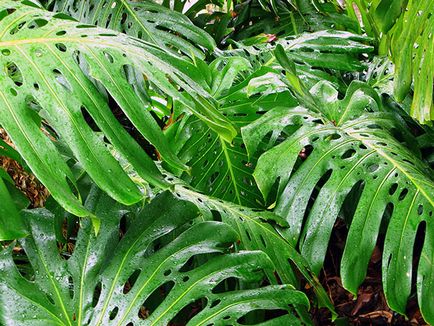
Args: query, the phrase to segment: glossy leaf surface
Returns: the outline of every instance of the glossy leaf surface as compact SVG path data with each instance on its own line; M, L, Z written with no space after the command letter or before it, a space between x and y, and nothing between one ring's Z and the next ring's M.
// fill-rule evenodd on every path
M388 224L383 255L383 279L386 297L391 308L404 314L408 298L411 292L412 272L417 269L419 303L426 319L430 321L434 315L434 309L430 295L433 290L433 275L431 239L434 231L432 216L434 209L434 183L432 170L403 144L394 137L397 131L401 132L401 138L406 139L405 124L394 114L384 111L377 97L364 85L353 85L343 100L338 100L338 93L328 83L321 83L311 90L313 96L321 94L318 114L302 107L278 108L265 114L261 119L243 129L243 136L250 152L255 152L257 144L269 130L282 130L285 139L260 157L255 172L255 177L265 197L277 180L279 189L275 212L286 220L290 228L281 232L292 244L300 247L302 253L317 274L322 266L332 228L350 194L357 194L351 203L354 209L341 267L343 285L354 293L365 278L367 267L379 233L381 222ZM425 239L422 250L422 258L417 267L412 264L413 246L420 223L426 224ZM285 132L289 126L298 126L295 132Z
M234 138L233 142L229 144L203 122L193 116L182 116L166 130L167 137L173 141L173 148L183 162L191 167L190 173L184 173L180 176L197 189L212 196L251 207L255 207L263 205L261 197L252 176L256 159L247 157L246 149L240 135ZM230 87L240 72L250 69L248 63L245 59L238 57L231 57L227 63L219 70L212 66L215 70L211 71L214 78L209 88L221 105L220 112L229 119L234 126L240 128L255 120L271 108L283 102L293 101L288 92L284 94L279 91L279 78L275 70L267 68L261 69L253 73L246 72L248 77Z
M213 51L215 47L215 42L205 31L192 24L186 16L166 8L152 1L106 0L102 1L98 0L63 0L55 2L54 7L55 11L68 14L82 22L94 25L104 26L110 29L119 31L131 36L137 37L165 48L168 50L176 49L182 52L186 55L202 58L204 57L203 49Z
M18 209L16 204L10 192L15 186L13 182L7 173L0 167L0 196L1 200L0 209L0 241L11 240L23 237L27 235L27 231L24 223ZM20 196L21 194L16 190L15 196Z
M182 95L166 76L192 93L202 92L202 96L209 96L184 73L188 69L192 74L195 68L192 63L161 50L150 44L115 32L81 24L32 6L13 1L3 1L0 5L0 24L4 32L0 36L0 62L5 71L0 75L1 89L0 97L1 123L35 174L59 202L76 215L83 216L87 214L67 183L74 181L70 171L52 143L39 129L40 116L53 128L60 139L68 145L77 159L99 186L116 199L126 204L136 202L141 198L141 194L108 151L106 146L85 121L84 114L89 114L113 146L130 161L140 175L150 182L163 188L167 186L153 162L121 126L110 111L105 99L84 72L100 82L115 100L138 130L156 147L165 161L179 168L186 168L171 151L159 127L149 112L145 109L146 104L134 91L127 72L130 67L135 67L159 89L196 111L196 105ZM229 140L233 136L232 127L212 111L212 106L197 114L202 118L209 114L214 118L206 120L225 137L224 129L229 131L226 135Z
M310 268L306 260L297 252L295 248L276 231L273 226L274 225L286 228L288 224L281 217L269 211L248 208L205 195L200 194L182 185L175 186L175 193L178 197L192 202L199 207L203 220L219 220L232 226L237 231L240 240L237 244L240 249L251 250L259 250L265 252L271 259L275 267L275 272L267 275L271 284L280 283L298 285L299 281L296 274L298 270L315 291L320 306L326 307L334 314L334 309L324 289L315 275L310 272Z
M11 258L9 248L1 253L0 285L1 289L0 302L9 301L9 305L2 304L0 321L25 325L84 325L124 325L131 322L135 325L166 325L188 304L202 298L205 308L190 320L190 325L206 325L225 321L237 326L237 320L250 311L257 309L288 309L288 304L309 305L306 296L289 286L271 286L248 290L214 291L215 287L228 278L233 277L248 283L260 280L263 274L262 270L272 269L272 263L263 252L251 252L227 253L229 244L237 240L237 234L226 224L214 222L203 222L192 225L188 223L197 216L197 208L190 203L175 199L168 193L161 194L139 214L123 236L119 240L119 223L124 212L110 200L97 191L91 193L86 206L102 219L100 234L96 238L89 219L82 221L74 252L68 260L61 259L56 245L51 214L45 210L29 212L30 237L21 243L36 271L34 278L31 282L20 275ZM194 255L212 254L202 265L190 270L182 268ZM153 293L161 293L162 289L166 289L166 294L156 299ZM141 309L148 309L146 317L140 313Z

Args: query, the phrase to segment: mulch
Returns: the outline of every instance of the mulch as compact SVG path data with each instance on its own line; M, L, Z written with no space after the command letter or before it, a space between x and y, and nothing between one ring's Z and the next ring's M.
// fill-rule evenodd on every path
M409 301L407 308L407 318L393 311L389 308L383 292L381 273L382 239L380 238L371 258L366 279L359 289L357 298L343 288L339 274L339 268L342 255L348 230L344 222L340 220L335 224L325 262L324 268L320 276L320 280L325 289L328 293L335 307L338 317L333 323L331 320L331 313L326 309L313 309L312 314L315 324L323 326L332 325L406 325L410 326L427 325L422 316L418 306L416 297L412 296Z
M35 208L40 207L44 207L46 199L49 197L49 193L47 189L41 184L33 174L27 171L16 161L8 157L0 156L0 168L2 168L10 175L14 182L17 188L29 199L31 203L31 207ZM0 128L0 138L13 147L14 146L5 131L5 130Z

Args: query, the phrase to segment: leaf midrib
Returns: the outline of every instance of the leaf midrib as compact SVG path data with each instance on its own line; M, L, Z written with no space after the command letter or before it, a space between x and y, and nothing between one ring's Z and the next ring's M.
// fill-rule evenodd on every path
M434 197L430 196L423 187L423 183L430 185L430 184L423 180L419 180L414 178L410 175L404 167L403 167L395 160L380 148L372 145L370 142L364 142L364 138L355 136L359 133L357 132L345 132L350 136L364 144L366 146L374 150L385 159L391 163L396 169L400 171L407 179L411 181L418 191L420 191L430 204L434 207ZM421 173L422 172L416 169L417 172ZM364 131L359 131L362 132Z

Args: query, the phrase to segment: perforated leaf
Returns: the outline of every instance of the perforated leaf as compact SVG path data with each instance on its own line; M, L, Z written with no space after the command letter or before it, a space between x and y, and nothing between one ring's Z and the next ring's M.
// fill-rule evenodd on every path
M240 249L251 250L260 250L266 253L271 259L275 267L274 274L271 269L267 275L271 284L281 283L286 284L292 284L297 287L299 286L299 280L296 273L300 272L311 287L312 286L316 294L319 306L327 307L334 315L334 308L318 279L311 271L307 261L297 252L295 248L276 231L273 226L278 226L285 229L288 223L282 219L277 215L269 211L248 208L244 206L237 205L223 200L198 193L183 185L175 185L175 193L178 197L192 202L200 208L203 220L219 220L232 226L238 233L240 241L236 244ZM298 312L303 315L303 309Z
M346 32L336 31L320 31L312 33L305 33L300 35L290 36L281 39L277 39L273 44L268 43L251 46L247 46L240 43L235 44L240 48L234 50L225 52L224 55L246 55L253 65L257 66L266 64L268 65L274 61L272 52L277 45L281 45L284 49L290 59L300 64L307 65L308 67L325 68L347 71L357 71L365 69L365 65L358 57L359 54L372 52L374 48L368 44L372 39L363 36Z
M287 130L291 126L297 126L296 131L283 133L285 140L260 156L254 176L265 196L276 181L280 185L275 212L286 220L290 228L281 232L291 244L300 246L302 255L308 260L314 271L318 273L322 265L333 226L345 203L351 195L354 212L349 218L351 223L341 266L342 279L345 287L354 293L365 277L368 263L377 240L381 223L387 223L387 229L383 255L383 279L386 297L391 308L405 314L406 303L411 291L413 269L417 269L417 291L422 312L428 322L433 319L434 311L431 295L433 288L432 241L434 226L432 218L434 207L434 183L432 169L394 137L398 131L402 140L409 136L405 134L406 127L397 115L383 111L381 104L363 85L352 89L344 100L339 101L337 92L329 85L323 83L313 90L313 94L321 94L319 105L320 113L314 113L301 107L275 109L243 130L243 136L251 153L256 150L255 144L270 130ZM421 224L426 224L426 228L419 266L413 266L413 247L418 229ZM335 120L331 117L342 117Z
M107 139L134 167L140 175L150 182L163 188L167 186L153 162L123 128L113 115L104 97L92 82L94 78L107 90L141 134L153 144L167 163L182 169L186 168L172 152L158 125L146 108L148 104L135 93L130 77L130 67L145 75L154 87L181 102L199 117L206 120L209 126L224 138L230 140L236 131L212 106L200 107L179 92L175 82L190 93L199 96L210 97L205 91L188 76L198 75L192 63L162 50L148 43L111 31L77 23L31 5L9 0L0 2L0 65L4 68L0 78L0 121L32 170L61 204L76 215L83 216L88 214L70 188L69 182L75 183L70 170L51 141L40 129L41 116L60 139L69 146L76 158L98 185L115 199L127 204L139 201L142 195L108 151L105 144L85 121L84 114L89 114Z
M191 167L191 171L179 175L196 189L208 194L229 201L251 207L257 207L263 205L263 201L252 177L256 161L255 157L248 158L244 144L240 136L235 137L232 143L228 144L204 123L193 116L180 116L176 122L167 129L166 134L172 141L173 148L183 162ZM217 70L218 65L225 62L226 58L219 58L212 65L210 74L213 78L209 88L221 105L220 112L228 118L235 127L240 128L260 117L263 113L280 104L294 101L285 88L286 93L282 93L279 87L279 77L276 71L265 67L253 73L248 70L248 61L239 57L232 57ZM248 76L243 79L238 75L243 72ZM240 82L233 81L238 78L243 80Z
M102 219L100 234L96 237L88 218L82 221L73 254L67 261L60 257L53 232L52 216L46 211L30 211L28 218L32 236L21 242L35 271L34 278L30 281L21 276L13 262L9 248L0 254L0 300L1 304L0 322L24 325L127 325L167 325L172 319L185 316L179 312L193 302L201 302L203 309L194 316L189 325L227 324L238 325L238 320L249 312L257 309L274 310L289 310L288 305L308 305L307 297L290 286L270 286L262 288L254 287L250 290L228 290L218 285L229 278L235 278L247 283L261 280L264 270L272 269L272 263L263 252L250 252L228 253L228 245L237 240L237 234L226 224L214 222L190 223L197 215L197 208L190 203L174 199L170 194L165 193L156 198L134 219L133 223L119 240L119 230L122 213L117 205L97 191L91 193L87 207ZM193 256L202 256L203 263L192 268L184 268ZM183 320L184 325L192 316Z
M379 52L384 55L388 55L395 65L394 80L394 89L393 93L396 99L401 102L411 93L413 97L410 114L421 123L429 124L434 118L434 100L433 96L434 70L434 44L433 40L434 28L434 7L431 1L403 0L345 0L351 16L357 16L353 8L358 8L357 12L361 16L364 27L368 34L377 38L379 45Z
M203 50L213 51L215 47L215 43L212 37L206 33L203 29L199 28L192 24L188 18L182 14L164 7L152 1L106 0L62 0L54 2L54 10L68 14L82 22L100 26L119 31L142 39L163 47L169 50L181 51L185 55L203 58L204 56Z

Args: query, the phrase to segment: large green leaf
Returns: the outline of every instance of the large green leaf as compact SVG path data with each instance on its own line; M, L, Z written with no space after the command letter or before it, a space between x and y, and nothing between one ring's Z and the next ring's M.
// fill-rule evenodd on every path
M320 306L326 307L334 313L333 306L330 301L327 294L319 282L317 278L310 270L309 263L297 252L295 248L278 233L273 226L287 227L287 223L278 216L269 211L248 208L244 206L237 205L227 201L201 194L179 183L175 188L174 192L179 198L193 202L201 210L203 220L217 220L231 225L238 233L240 241L236 244L240 249L251 250L260 250L266 253L270 257L274 264L275 270L269 270L268 278L271 284L281 283L288 284L299 285L297 274L299 271L308 283L313 287Z
M282 45L289 58L297 63L317 68L325 68L346 71L358 71L362 70L367 66L357 57L363 53L370 53L375 49L371 46L366 44L372 40L367 37L347 32L335 31L320 31L312 33L304 33L300 35L288 36L271 43L256 44L252 46L247 46L242 43L236 43L237 49L229 51L225 51L222 55L247 55L252 64L257 65L268 65L272 64L274 60L272 52L276 45Z
M289 229L280 231L291 244L299 246L302 254L309 262L314 271L318 273L322 266L331 232L335 221L350 198L353 211L348 218L351 224L341 265L342 280L345 287L354 293L365 277L368 263L376 243L382 222L387 225L383 256L383 280L386 297L392 309L404 314L412 283L414 241L420 225L426 225L423 245L417 273L417 292L422 313L428 322L434 321L434 308L432 298L434 278L432 239L434 232L432 217L434 206L434 189L433 170L393 136L398 132L405 139L406 126L396 114L385 112L377 95L363 84L353 84L343 100L338 100L338 92L327 83L321 83L311 91L318 104L318 114L301 107L277 108L243 129L243 136L250 152L256 152L256 145L269 130L281 130L284 140L260 157L255 172L255 177L265 197L276 182L280 185L275 212L289 223Z
M32 235L21 243L35 272L31 280L25 279L18 271L11 257L10 248L3 251L0 256L0 303L0 321L7 324L32 325L125 325L131 323L135 325L167 325L175 317L186 317L181 312L183 308L194 302L202 300L203 309L190 320L189 325L228 324L237 325L239 319L249 312L258 309L272 310L279 309L288 310L288 304L309 305L306 297L291 286L271 286L246 290L232 290L218 287L220 283L232 277L247 283L261 280L264 270L272 269L272 262L263 252L251 252L227 253L229 244L237 240L237 234L226 224L214 222L189 223L197 216L198 210L193 204L175 199L168 192L158 196L135 217L123 236L119 237L121 218L125 211L94 188L87 202L87 207L102 219L100 234L96 237L89 219L82 220L73 255L66 261L59 254L53 230L53 220L50 212L42 210L29 211L27 217ZM190 259L200 255L204 260L202 264L185 269ZM282 322L295 321L287 315L276 319ZM148 310L145 316L139 312Z
M27 231L24 222L21 217L19 211L28 206L29 201L19 190L15 188L15 185L11 177L7 174L5 170L0 167L0 203L1 201L0 210L0 241L17 239L27 235ZM8 144L0 138L0 159L7 157L19 162L22 163L22 159L18 153Z
M205 31L193 25L187 17L177 12L164 7L152 1L106 0L62 0L54 2L54 10L68 14L82 22L100 26L119 31L132 36L137 37L163 47L169 50L174 49L178 50L187 55L203 58L204 56L202 49L213 51L215 47L215 42Z
M376 0L372 2L372 7L370 10L374 19L379 26L380 32L386 33L393 27L396 21L404 10L408 0Z
M431 1L403 0L346 0L351 15L355 15L354 7L358 8L357 12L360 14L365 28L368 34L376 37L379 42L379 52L390 56L395 65L394 96L399 101L403 101L413 88L414 92L410 115L422 123L428 123L434 119L434 101L433 97L434 69L434 44L433 40L434 26L434 7Z
M0 199L1 203L0 208L0 241L9 240L13 240L27 235L27 231L24 223L16 205L10 192L10 188L12 188L15 186L13 182L7 173L0 167Z
M153 162L121 126L111 112L106 100L90 80L95 79L109 92L141 134L156 147L165 161L179 168L186 168L172 152L158 125L146 108L146 103L135 92L130 79L129 68L133 67L142 74L157 88L182 103L203 119L226 140L230 140L235 132L225 118L212 107L198 107L191 99L183 96L173 82L197 97L210 97L203 89L189 77L199 75L192 63L145 42L111 31L80 24L74 21L55 18L59 16L39 8L14 1L2 1L0 5L0 53L0 63L4 68L0 78L0 122L5 129L32 170L62 205L79 217L87 214L70 188L68 181L74 182L71 172L50 140L40 130L40 118L35 111L44 118L59 138L69 146L77 159L99 186L117 200L129 204L139 201L142 195L108 151L105 144L86 123L83 114L90 114L107 139L133 165L137 172L151 183L163 187L167 186Z
M391 44L390 48L392 60L395 65L394 95L400 102L409 93L413 82L414 95L410 115L422 123L427 123L434 120L434 99L433 95L434 75L434 43L433 39L434 29L434 5L428 1L416 1L410 0L404 13L398 21L394 29L390 32Z
M180 175L187 182L198 190L215 197L230 201L250 207L257 207L263 205L262 199L253 179L252 175L256 161L255 158L248 159L244 144L240 136L235 137L233 142L229 144L200 120L193 116L179 115L176 122L167 129L166 134L172 141L173 148L183 162L191 167L191 171L185 172ZM265 67L252 73L248 61L240 57L234 57L226 58L222 57L214 61L210 66L208 73L210 77L209 90L221 105L220 112L229 119L234 126L240 128L260 117L263 113L281 103L294 102L287 90L285 94L281 93L279 87L285 86L279 79L279 75L275 70ZM246 78L239 77L243 73L247 74Z

